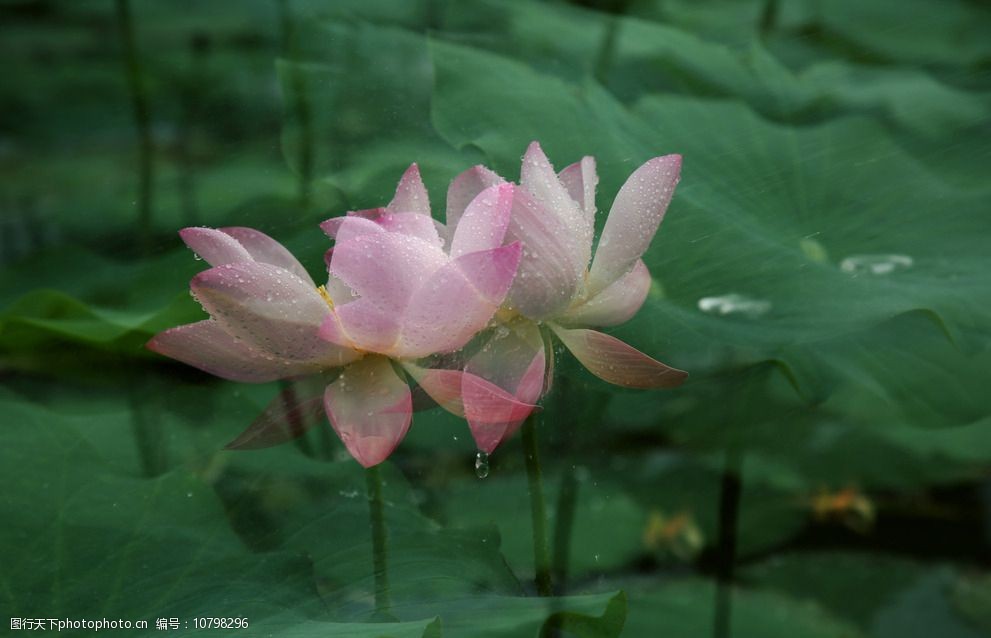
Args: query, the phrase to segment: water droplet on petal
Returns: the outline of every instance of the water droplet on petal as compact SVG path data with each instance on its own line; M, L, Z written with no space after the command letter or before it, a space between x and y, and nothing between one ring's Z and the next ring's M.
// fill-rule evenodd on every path
M489 454L482 451L478 451L475 458L475 470L476 476L480 479L486 478L489 474L490 467L489 462Z

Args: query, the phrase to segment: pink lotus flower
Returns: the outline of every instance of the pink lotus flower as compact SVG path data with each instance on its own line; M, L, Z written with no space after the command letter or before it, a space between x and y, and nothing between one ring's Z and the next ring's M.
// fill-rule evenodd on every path
M367 468L385 460L406 434L412 417L412 398L408 384L393 365L394 361L419 377L435 374L416 365L415 359L459 349L491 320L511 286L520 258L521 244L503 245L515 187L501 184L478 194L453 230L450 251L444 252L436 224L429 216L425 190L415 165L405 175L390 206L324 222L323 227L337 240L329 258L329 283L318 288L300 264L284 247L260 232L244 228L188 228L179 233L185 242L213 267L192 279L191 291L213 318L165 331L149 341L148 348L221 377L237 381L261 382L344 369L324 390L323 405L330 422L354 458ZM288 439L284 425L264 418L234 442L233 447L261 447ZM503 405L513 398L500 396Z
M422 368L415 360L435 354L456 352L487 324L503 302L514 279L521 256L521 242L502 245L509 224L515 186L504 183L480 190L466 207L457 224L445 229L432 220L427 192L415 164L404 173L391 203L385 208L359 211L325 221L321 226L336 243L327 256L330 278L326 290L335 310L324 318L319 334L330 343L368 354L359 362L351 365L326 389L325 402L331 422L354 456L365 465L375 464L388 455L408 429L411 401L409 389L388 363L391 358L423 384L437 401L452 411L461 414L459 392L452 391L450 371ZM464 382L496 396L504 410L520 409L515 399L480 379ZM446 235L451 237L449 249L444 249Z
M520 186L515 189L507 240L522 242L523 252L518 274L498 315L501 325L477 354L468 361L464 372L488 381L517 400L502 407L506 418L477 420L477 401L493 404L491 390L478 397L476 380L463 390L464 409L479 449L489 453L517 429L530 410L519 407L534 404L546 390L545 371L553 368L552 349L545 346L539 326L546 326L590 372L610 383L633 388L673 387L682 383L688 373L666 366L614 337L589 328L619 325L631 318L644 303L652 279L641 258L658 229L679 178L681 157L675 154L651 159L635 171L617 194L593 257L592 252L597 178L594 158L586 157L557 174L536 141L527 150L522 162ZM457 225L478 192L506 183L500 176L479 165L459 175L449 187L447 225Z

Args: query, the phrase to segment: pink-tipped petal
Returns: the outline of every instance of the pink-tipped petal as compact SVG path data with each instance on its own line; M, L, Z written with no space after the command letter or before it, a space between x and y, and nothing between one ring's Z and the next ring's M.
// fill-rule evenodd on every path
M595 160L592 156L585 156L579 161L565 168L559 173L558 178L567 191L569 195L579 206L590 224L594 224L596 187L598 183Z
M631 319L642 306L651 286L651 276L644 262L638 258L631 271L582 303L573 305L565 314L554 320L559 324L566 327L602 327L619 325Z
M686 372L667 366L614 337L597 331L586 329L566 329L550 324L553 331L573 355L593 374L610 383L631 388L667 388L679 386L688 376Z
M397 187L394 197L386 209L391 213L416 213L430 217L431 213L428 194L420 174L418 166L414 163L405 171Z
M519 270L508 297L507 305L529 318L538 320L559 315L569 307L583 279L587 262L571 229L552 211L535 199L525 188L515 188L510 225L507 235L507 241L522 241L524 248Z
M589 274L588 289L591 294L595 294L628 272L649 246L669 205L680 176L681 155L668 155L649 160L631 175L616 196L601 236Z
M398 212L400 213L387 213L380 216L375 221L388 232L416 237L439 248L443 246L444 242L438 230L438 223L430 216L417 213Z
M190 365L210 374L233 381L256 383L261 383L316 371L317 367L312 364L293 362L260 352L227 333L215 320L206 320L184 325L159 333L148 342L146 347L155 352Z
M347 217L341 218L331 218L321 224L326 234L340 241L345 241L361 234L383 231L415 236L443 247L446 228L430 216L419 213L407 212L393 212L386 208L374 208L348 212ZM357 218L375 223L379 228L378 230L362 222L353 225L343 237L339 233L339 229L347 218Z
M457 416L467 417L462 393L467 392L469 397L470 419L479 431L480 441L485 445L478 448L490 453L504 437L508 424L521 422L536 406L524 403L498 386L475 375L459 370L422 368L405 361L402 366L412 376L431 399L441 407Z
M400 339L394 352L395 356L417 358L440 352L449 352L459 349L488 323L504 299L512 283L521 256L521 247L518 243L488 250L469 253L452 260L436 271L433 276L416 291L403 315Z
M262 232L248 227L226 227L219 229L224 233L232 237L239 242L255 261L277 266L295 274L303 280L312 284L312 279L300 262L279 242Z
M465 416L478 449L490 454L503 442L509 438L517 431L524 421L538 406L526 403L492 383L478 376L464 373L462 384L462 393L465 410ZM537 376L541 375L543 362L535 359L531 369L537 371Z
M224 447L229 450L238 450L261 449L274 446L297 438L322 420L324 411L323 407L322 394L301 398L297 396L295 388L287 388L277 395L247 429Z
M320 224L321 229L339 244L367 234L381 234L387 231L372 219L366 216L356 214L331 218L326 220Z
M398 376L387 359L379 356L369 356L348 366L335 381L327 387L324 397L324 406L332 425L350 453L364 467L371 467L385 461L407 433L411 421L412 403L410 391L405 381Z
M220 230L202 227L190 227L179 230L179 235L186 244L195 254L212 266L218 266L245 261L253 261L252 255L233 237Z
M502 244L509 224L513 201L514 185L506 183L486 188L470 203L461 217L454 232L450 253L451 257L458 257L468 253L496 248Z
M466 418L479 449L488 453L514 433L530 413L540 397L544 386L544 373L546 364L544 344L538 328L531 322L517 322L509 326L500 326L481 349L469 360L465 368L466 376L462 391Z
M458 175L450 184L447 195L445 223L450 233L459 223L460 219L467 207L479 193L492 186L505 183L504 179L484 166L478 165L467 170Z
M363 235L349 241L337 241L331 262L330 272L364 301L386 313L401 314L409 302L411 296L434 272L448 261L447 255L437 246L414 237L389 233Z
M330 311L323 299L314 287L294 274L276 266L252 261L220 266L203 272L194 277L190 286L195 297L228 334L245 342L254 349L280 358L304 362L322 362L328 365L340 365L354 358L354 352L329 343L319 338L317 332L324 318Z
M559 179L554 169L538 142L531 142L522 160L520 184L530 192L554 214L559 217L572 234L581 235L591 248L592 228L579 206Z

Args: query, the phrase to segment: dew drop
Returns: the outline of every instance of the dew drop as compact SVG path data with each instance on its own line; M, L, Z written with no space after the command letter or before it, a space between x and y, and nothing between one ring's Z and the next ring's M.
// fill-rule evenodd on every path
M489 474L490 469L489 460L489 454L482 451L477 451L475 459L475 470L476 476L480 479L486 478Z

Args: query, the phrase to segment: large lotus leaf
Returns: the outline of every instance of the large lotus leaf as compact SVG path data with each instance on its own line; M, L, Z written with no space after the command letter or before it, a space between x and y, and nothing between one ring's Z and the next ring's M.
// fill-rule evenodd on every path
M34 419L5 420L2 436L4 494L0 499L5 524L0 532L4 554L3 598L12 615L30 618L78 618L103 617L150 620L153 627L155 618L244 617L259 625L273 615L309 616L320 609L309 561L288 553L251 553L231 530L222 507L210 488L189 472L177 471L153 480L113 473L89 444L72 431Z

